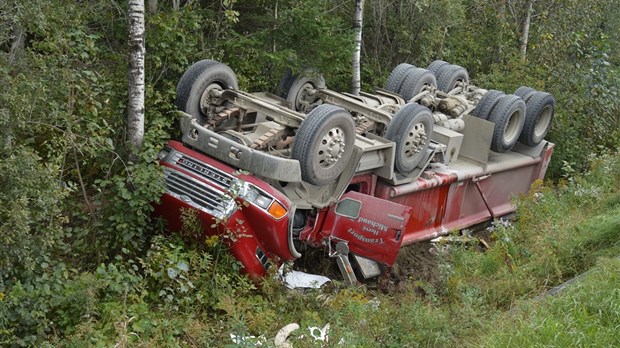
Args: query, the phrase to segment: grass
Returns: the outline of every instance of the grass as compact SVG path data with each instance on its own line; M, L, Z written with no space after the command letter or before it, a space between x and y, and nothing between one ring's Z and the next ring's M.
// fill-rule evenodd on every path
M490 347L609 347L620 346L620 336L618 332L620 328L620 258L606 258L599 260L596 266L586 277L566 288L561 294L554 297L549 296L540 301L530 300L520 303L517 311L503 316L496 327L492 329L482 338L479 346Z
M92 314L82 319L75 329L48 339L51 346L131 346L140 347L163 346L234 346L229 334L264 337L269 347L279 329L293 321L302 327L291 335L294 347L344 346L349 347L438 347L465 346L510 347L549 346L619 346L618 332L620 328L620 260L614 257L620 255L620 157L607 156L593 161L592 171L583 176L569 180L552 189L539 183L530 194L515 198L518 203L518 221L512 226L498 226L493 233L494 241L486 252L481 252L466 246L453 246L439 257L439 279L429 281L414 275L386 293L369 286L347 287L337 284L318 291L287 291L278 281L268 279L257 289L234 273L234 262L229 262L229 273L225 273L223 265L186 247L164 240L141 261L141 267L152 272L132 271L129 265L100 267L95 277L83 275L88 280L80 283L86 293L92 294ZM589 275L556 296L533 300L548 289L590 269ZM190 265L189 270L181 272L184 278L168 279L160 270L162 261L177 265L182 261ZM313 340L308 327L323 327L330 323L329 342ZM190 279L196 287L189 290L183 287ZM160 299L162 292L173 296L164 302Z

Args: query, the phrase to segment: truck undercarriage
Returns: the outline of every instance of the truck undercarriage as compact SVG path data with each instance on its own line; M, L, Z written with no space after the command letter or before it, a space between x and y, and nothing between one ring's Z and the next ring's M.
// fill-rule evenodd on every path
M289 261L301 257L300 244L327 248L329 255L335 258L347 282L378 275L385 267L393 264L401 246L429 239L513 213L511 200L514 195L527 192L534 181L543 178L554 147L543 139L551 124L555 101L550 94L523 87L511 95L471 85L465 68L440 61L433 62L426 70L402 63L392 71L385 89L357 96L329 90L320 76L309 71L299 76L286 75L280 83L280 95L240 92L234 73L226 65L206 59L192 65L182 77L177 87L177 106L181 112L182 143L173 141L159 154L166 180L166 192L155 213L165 218L171 231L182 228L181 209L198 210L205 234L222 236L247 273L253 276L262 276L272 260Z

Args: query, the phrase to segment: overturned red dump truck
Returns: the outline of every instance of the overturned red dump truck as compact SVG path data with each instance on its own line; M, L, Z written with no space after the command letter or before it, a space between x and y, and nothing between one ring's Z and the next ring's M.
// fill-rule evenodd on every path
M383 90L355 95L330 91L321 76L308 72L295 76L288 74L280 83L277 95L266 93L247 93L238 89L236 75L227 65L205 59L192 65L178 82L176 104L180 111L181 141L172 141L158 154L165 176L166 191L154 213L166 220L171 231L182 229L182 209L192 209L197 213L205 234L224 236L232 254L243 264L245 272L252 276L262 277L271 263L296 260L306 246L325 248L336 261L347 283L374 277L393 264L401 247L460 230L514 213L511 197L527 192L534 181L544 177L554 146L544 139L553 119L555 100L550 94L522 86L513 94L480 88L470 83L467 71L462 67L437 60L424 69L404 63L393 69Z

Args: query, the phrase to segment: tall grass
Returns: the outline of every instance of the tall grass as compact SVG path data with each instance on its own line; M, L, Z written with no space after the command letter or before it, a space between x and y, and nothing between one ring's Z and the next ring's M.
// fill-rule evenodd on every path
M350 347L551 346L619 346L617 331L620 323L620 260L609 258L620 254L620 157L608 155L593 159L591 170L585 175L568 179L553 188L538 181L529 194L516 198L518 219L511 225L496 224L490 248L483 252L468 246L448 246L447 251L439 252L439 279L429 281L415 274L393 286L384 294L376 283L347 288L337 283L320 290L304 292L287 290L270 276L258 289L244 283L235 275L220 272L215 282L199 280L210 275L211 259L195 264L196 251L188 251L186 246L167 241L151 263L143 263L153 273L139 274L122 266L100 268L97 277L85 291L92 294L92 316L86 318L66 337L52 338L53 345L68 345L177 346L234 346L229 334L258 337L240 345L251 345L263 334L266 346L273 346L273 338L280 328L292 322L300 324L301 328L292 334L291 341L295 347L343 346ZM169 281L159 270L158 260L179 265L179 260L187 260L188 269L182 274L200 286L185 292L182 283ZM555 297L531 300L551 288L593 267L590 276ZM316 340L310 334L308 327L322 327L330 323L329 342ZM159 300L164 290L175 296L169 301ZM114 295L107 290L115 287L118 282L124 286ZM212 282L225 292L209 289ZM237 272L233 263L227 271Z
M620 346L620 336L618 332L620 325L620 258L610 259L599 259L596 267L585 278L573 284L556 297L548 297L541 301L528 301L520 304L518 311L503 316L498 325L483 338L479 346L488 347L577 347L581 346L598 347L615 347Z

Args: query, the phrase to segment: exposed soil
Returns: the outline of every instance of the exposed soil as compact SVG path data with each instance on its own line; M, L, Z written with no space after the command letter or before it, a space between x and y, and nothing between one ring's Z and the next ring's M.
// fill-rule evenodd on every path
M396 263L381 276L379 282L379 288L385 292L403 291L406 284L415 284L417 290L424 292L420 284L425 283L438 286L441 280L439 270L439 262L437 250L433 244L429 242L419 242L401 249L396 260Z
M294 262L294 268L300 271L313 274L319 274L327 277L333 280L342 280L343 278L338 268L335 258L329 257L327 249L308 247L301 252L303 256Z
M436 285L440 282L440 275L438 267L439 262L436 250L432 243L428 242L421 242L400 249L396 264L390 268L385 270L381 276L362 281L368 288L377 289L383 292L395 292L402 291L407 284L425 283L429 284ZM327 250L308 248L303 252L303 256L295 262L295 269L308 273L324 275L334 280L342 280L343 278L339 270L335 259L328 256Z

